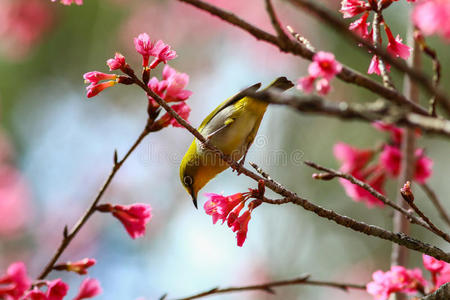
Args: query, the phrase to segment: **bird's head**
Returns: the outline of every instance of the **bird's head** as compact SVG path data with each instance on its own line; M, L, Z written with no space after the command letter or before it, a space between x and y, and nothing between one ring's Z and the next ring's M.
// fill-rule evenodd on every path
M198 190L203 186L199 187L196 179L199 167L197 161L197 157L195 143L194 141L190 148L189 148L182 161L180 165L180 179L182 184L186 190L192 198L194 206L197 208L197 198Z

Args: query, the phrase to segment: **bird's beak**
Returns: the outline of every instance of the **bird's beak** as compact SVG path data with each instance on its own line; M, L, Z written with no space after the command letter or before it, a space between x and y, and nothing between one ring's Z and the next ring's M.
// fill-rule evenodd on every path
M196 209L198 209L197 198L196 194L195 194L193 189L191 186L189 189L189 192L192 198L193 203Z
M197 200L197 198L193 195L192 197L193 203L196 209L198 209Z

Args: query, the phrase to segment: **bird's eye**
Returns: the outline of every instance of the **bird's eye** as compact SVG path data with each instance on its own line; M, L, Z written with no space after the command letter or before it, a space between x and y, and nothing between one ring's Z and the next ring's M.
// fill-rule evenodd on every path
M185 185L187 186L191 186L193 183L193 178L190 176L185 176L183 179Z

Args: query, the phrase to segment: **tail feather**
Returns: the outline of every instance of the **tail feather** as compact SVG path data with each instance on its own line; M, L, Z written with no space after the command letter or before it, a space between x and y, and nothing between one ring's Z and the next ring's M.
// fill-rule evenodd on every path
M276 79L264 89L275 88L280 89L284 91L294 86L294 84L289 80L285 77L280 77Z

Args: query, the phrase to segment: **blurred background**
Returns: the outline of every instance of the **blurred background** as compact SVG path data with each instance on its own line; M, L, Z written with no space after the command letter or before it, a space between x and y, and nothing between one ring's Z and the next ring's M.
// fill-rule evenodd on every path
M25 260L33 277L37 276L54 252L61 238L64 225L72 226L89 204L112 167L113 150L123 155L143 128L146 116L146 98L139 88L131 86L116 86L91 99L86 98L82 75L91 70L109 71L104 62L118 50L137 71L141 56L134 51L133 38L144 31L153 39L162 39L177 51L179 57L171 62L171 66L190 75L188 89L194 92L188 102L192 109L190 122L197 127L204 117L224 99L242 89L257 82L266 84L282 74L293 81L307 74L307 61L287 55L206 13L176 1L134 0L85 0L82 6L65 6L45 0L0 0L0 271L16 260ZM179 182L178 165L193 137L184 129L170 127L147 138L132 155L117 175L103 201L116 204L149 203L153 209L153 216L144 238L132 240L116 219L100 214L93 216L64 254L61 261L95 257L99 263L90 270L90 276L100 279L104 292L98 299L157 299L166 292L170 298L190 295L216 286L243 285L291 278L307 273L317 280L367 283L375 269L389 269L391 243L350 231L292 205L275 206L263 205L253 213L246 242L242 248L237 247L234 233L226 226L214 225L202 209L195 210L189 197ZM372 147L388 138L367 124L298 114L284 107L269 107L256 140L246 160L254 161L281 183L317 204L365 222L391 228L392 210L367 207L348 198L337 180L326 182L312 181L312 172L300 160L312 160L328 167L340 167L332 153L333 144L341 141L360 147ZM281 21L309 39L316 48L335 53L338 60L363 73L367 70L371 57L328 28L284 1L273 1ZM345 292L328 288L297 286L277 289L277 295L266 295L260 292L220 295L215 299L372 299L364 291ZM449 141L433 136L421 138L418 143L435 162L433 175L429 182L444 202L449 192ZM273 33L262 0L210 0L214 4L232 11L254 24ZM227 170L209 183L201 192L232 194L256 187L254 182ZM346 85L335 79L329 100L372 101L377 98L358 87ZM404 37L409 14L407 2L403 1L389 8L386 20L393 30ZM50 278L61 277L71 285L69 295L73 295L82 279L79 275L53 272ZM418 188L416 194L418 203L438 224L442 225L434 209ZM412 235L442 247L442 242L414 225ZM420 267L422 263L419 253L410 253L410 267ZM444 69L443 86L450 82L445 69L450 57L439 56ZM430 38L430 44L442 53L449 46ZM396 181L390 181L386 189L389 196L395 199ZM338 10L340 1L321 1L331 9ZM401 86L401 75L393 73L397 86ZM431 70L429 62L425 58L424 69ZM153 75L160 76L160 68Z

